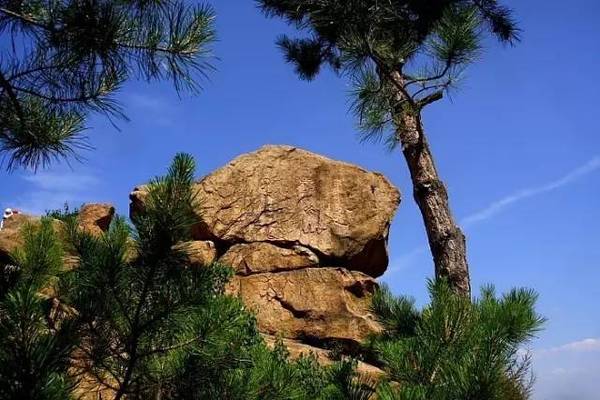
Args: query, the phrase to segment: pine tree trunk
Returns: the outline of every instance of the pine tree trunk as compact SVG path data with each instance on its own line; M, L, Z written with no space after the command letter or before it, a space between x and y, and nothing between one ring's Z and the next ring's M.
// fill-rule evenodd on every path
M413 194L416 202L422 214L435 267L435 278L446 278L456 292L466 295L470 295L470 282L469 271L466 253L466 243L465 236L457 225L450 210L447 191L437 172L431 151L422 126L419 110L404 100L394 111L393 117L396 127L396 134L399 141L409 169L413 185ZM402 84L401 76L396 73L393 77L401 80L397 83ZM397 99L404 99L403 95L399 89Z

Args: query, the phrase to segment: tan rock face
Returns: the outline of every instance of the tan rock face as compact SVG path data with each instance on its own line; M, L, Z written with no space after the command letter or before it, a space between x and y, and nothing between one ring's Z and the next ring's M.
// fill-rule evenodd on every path
M300 270L235 277L229 288L229 293L239 295L248 308L255 312L261 332L273 335L280 335L285 338L322 342L336 342L357 345L370 334L380 329L374 318L369 312L370 298L376 286L376 281L364 274L340 268L308 268Z
M388 266L387 242L389 227L400 200L400 193L382 175L289 146L266 146L255 152L240 156L195 184L198 203L195 211L202 222L193 229L194 240L215 242L218 252L218 262L235 268L236 275L228 288L228 293L239 296L250 310L256 313L259 329L264 334L282 337L292 353L299 355L313 350L323 362L331 362L325 348L331 344L342 345L342 349L353 350L371 334L381 329L369 311L372 294L376 287L374 279L382 274ZM147 190L144 186L134 189L130 197L132 218L138 213L143 213ZM365 364L362 369L381 372L376 368Z
M202 179L196 186L198 193L198 214L204 223L196 229L195 238L199 240L209 240L218 239L232 244L262 242L296 244L309 248L333 264L364 272L374 277L379 276L385 271L388 261L386 245L390 223L400 201L399 192L382 175L366 171L356 166L333 160L291 146L266 146L255 152L240 156L225 166ZM131 194L133 212L143 209L144 188L140 187Z
M107 231L114 216L115 212L115 208L109 204L86 204L79 210L78 221L80 228L92 234L100 234Z
M257 242L259 243L239 244L233 246L219 259L219 263L232 267L238 275L249 275L258 273L275 272L313 267L319 266L319 259L314 253L307 248L297 245L290 249L281 247L265 242Z
M12 252L23 245L22 230L24 226L28 223L35 225L40 223L41 217L24 214L16 214L6 220L3 228L0 232L0 260L6 261ZM93 234L99 234L107 230L113 217L115 212L114 207L106 204L89 204L83 206L78 215L78 225L83 230ZM54 225L57 232L61 231L64 227L64 223L58 220L54 220Z
M28 223L39 223L39 218L23 214L16 214L5 221L3 229L0 232L0 258L6 261L10 253L23 245L23 239L21 233L22 228Z
M195 267L202 267L210 265L215 262L217 255L216 245L210 241L192 241L177 245L178 248L182 250L187 254L190 264Z

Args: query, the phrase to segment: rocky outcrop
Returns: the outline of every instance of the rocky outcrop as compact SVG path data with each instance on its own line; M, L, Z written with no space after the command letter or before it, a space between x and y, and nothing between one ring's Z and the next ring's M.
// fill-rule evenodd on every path
M385 177L353 165L333 160L291 146L266 146L255 152L243 155L197 182L194 187L197 203L195 210L200 222L193 228L192 241L176 245L188 255L191 266L199 268L216 262L231 266L236 272L227 289L228 293L240 297L248 308L255 312L259 329L271 345L276 336L287 345L292 357L313 353L323 364L331 362L329 349L334 348L349 354L355 352L366 338L381 329L370 310L371 297L377 286L375 279L384 273L388 264L387 242L391 221L400 201L400 193ZM114 207L104 204L83 205L77 217L81 230L97 235L107 231L114 214ZM39 218L16 214L0 233L0 258L7 258L14 249L22 244L21 229L26 222L39 223ZM135 189L130 196L132 220L143 211L147 189L142 186ZM358 369L372 376L380 376L381 370L361 362ZM61 229L63 222L55 220L57 229ZM133 248L130 257L137 257Z
M286 271L319 266L319 259L310 249L297 245L290 248L284 248L265 242L257 242L259 243L241 244L237 244L228 249L226 253L219 259L219 263L233 267L238 275L249 275L261 273Z
M371 334L379 331L380 327L369 310L371 296L377 285L374 279L384 272L388 265L387 242L390 224L400 200L399 192L383 176L346 163L335 161L291 146L266 146L255 152L243 155L195 183L197 198L196 213L201 221L194 229L193 238L201 243L215 243L217 262L233 267L236 275L228 287L228 292L241 298L249 309L256 313L259 330L268 337L280 337L289 346L292 357L313 352L319 360L328 361L328 348L332 346L352 352ZM147 190L142 186L135 189L130 196L132 218L143 211ZM374 366L363 365L367 369L378 371Z
M337 265L364 272L375 277L379 276L385 271L388 261L386 245L390 223L400 199L399 192L381 174L369 172L356 166L333 160L291 146L265 146L258 151L240 156L222 168L210 174L196 184L198 204L197 213L203 222L195 230L194 238L198 240L217 240L228 244L266 242L286 247L293 245L301 245L318 254L322 262L331 265ZM145 187L138 187L131 195L133 213L144 208Z
M264 333L324 345L334 343L349 347L356 347L370 334L379 331L379 326L369 311L370 297L377 285L374 280L362 273L339 268L307 268L302 270L273 273L265 273L235 277L229 288L229 293L239 296L250 310L255 311L260 331Z
M78 213L78 223L80 228L85 231L92 234L98 235L108 230L115 213L115 208L109 204L87 204L82 206Z
M27 223L35 226L40 223L41 217L24 214L15 214L6 220L3 228L0 232L0 261L7 262L10 258L10 254L23 245L23 239L22 232ZM114 215L114 207L106 204L89 204L82 206L77 216L77 223L81 229L92 234L99 234L107 230ZM61 232L64 228L64 223L56 218L53 222L54 227L57 232Z

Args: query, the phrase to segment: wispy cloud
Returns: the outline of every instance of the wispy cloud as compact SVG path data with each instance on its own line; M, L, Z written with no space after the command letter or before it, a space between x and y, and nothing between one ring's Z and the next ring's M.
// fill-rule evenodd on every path
M559 189L600 169L600 156L596 156L584 164L576 168L560 178L542 185L532 187L523 189L493 202L483 209L468 216L462 219L461 224L464 227L469 227L493 217L508 207L523 200L550 192Z
M569 172L560 178L544 184L523 189L502 198L491 203L486 207L472 214L467 216L460 221L460 225L467 229L486 221L494 217L509 207L524 200L557 190L566 186L595 172L600 169L600 156L596 156L587 162ZM397 272L409 266L423 254L425 254L428 248L427 246L419 246L398 257L394 258L390 264L389 272Z
M70 171L66 172L42 172L35 174L21 176L27 185L22 195L17 198L11 206L27 213L36 214L43 214L46 210L62 208L65 202L75 207L87 200L93 195L98 193L97 187L101 181L93 175L88 173L78 173Z
M32 184L37 190L64 191L77 191L82 190L98 183L98 179L92 175L71 173L40 172L35 174L22 176L24 180Z
M163 97L156 95L145 95L133 93L126 97L127 106L131 107L134 112L136 109L139 114L144 116L151 115L152 124L166 127L171 126L175 123L175 110L167 100L166 102ZM130 116L135 119L135 114Z
M389 264L389 267L386 273L386 277L388 277L392 274L404 270L412 265L417 260L422 256L427 253L429 248L426 246L419 246L399 256L392 259Z
M551 348L532 351L534 371L536 375L536 384L534 388L534 400L596 400L600 391L600 358L597 354L600 350L600 338L588 338Z
M589 338L573 342L560 346L548 349L540 350L540 353L546 353L569 352L600 352L600 338Z

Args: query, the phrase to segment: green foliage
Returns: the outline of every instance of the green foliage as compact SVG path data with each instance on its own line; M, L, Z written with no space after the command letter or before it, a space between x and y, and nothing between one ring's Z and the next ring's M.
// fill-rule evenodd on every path
M227 374L221 374L221 379L213 381L210 374L201 382L195 381L190 385L186 385L182 392L188 395L176 398L192 399L208 399L225 398L231 400L366 400L374 394L373 383L366 379L357 375L355 371L355 362L348 360L335 363L327 367L321 366L313 356L303 357L295 361L290 361L288 352L282 342L278 342L272 352L263 345L253 346L248 353L245 364ZM198 365L192 364L190 371L206 371L197 369ZM211 369L208 364L201 367Z
M4 399L36 399L59 400L70 398L79 376L93 377L104 387L112 388L118 398L269 400L370 400L374 395L383 400L527 400L530 387L529 360L518 351L539 330L544 321L534 310L537 295L530 290L517 289L498 297L491 286L483 288L481 297L473 301L454 293L445 281L430 282L431 303L419 311L407 297L394 297L385 286L374 295L372 308L385 330L367 342L368 356L384 366L390 381L377 384L356 372L356 362L345 358L324 368L311 356L292 361L282 341L269 351L258 332L255 319L238 299L224 295L224 288L233 271L218 264L202 268L192 267L185 252L192 226L198 221L193 209L196 199L192 187L195 165L190 155L177 155L167 175L153 180L148 187L145 212L138 214L134 229L118 217L104 235L95 236L79 231L74 218L66 218L68 247L63 246L52 218L43 218L40 224L26 226L23 231L24 245L13 254L10 265L1 266L0 305L0 397ZM65 248L79 258L77 267L65 272ZM74 362L80 370L78 376L69 371ZM76 312L64 312L70 305Z
M200 81L212 67L206 61L210 55L209 46L215 39L213 10L209 7L200 5L190 6L179 0L141 1L78 0L28 1L0 0L0 29L13 45L5 46L0 69L0 151L9 155L8 168L24 167L29 168L45 167L53 160L77 155L77 150L88 148L83 134L87 115L91 112L98 112L109 116L124 117L121 109L113 97L127 79L134 77L148 81L167 80L172 82L177 91L185 90L198 91Z
M375 296L373 308L385 328L382 335L372 338L370 345L379 359L383 363L391 381L396 381L398 385L383 384L378 389L378 396L383 400L437 400L472 399L505 400L529 398L530 381L528 357L520 354L519 350L540 328L545 320L534 311L537 295L528 289L515 289L500 297L496 296L492 287L483 288L481 297L473 301L454 293L444 280L429 283L431 303L422 310L416 310L413 300L403 297L395 298L385 286Z
M65 282L65 300L78 311L77 323L87 344L80 349L89 361L90 375L99 377L107 387L114 387L118 398L125 396L151 396L167 387L191 353L210 353L225 349L227 340L238 336L245 341L254 328L239 303L222 295L224 285L232 274L228 268L218 265L202 268L191 268L184 246L175 246L190 239L190 227L197 222L193 210L194 195L191 186L193 180L194 162L190 156L180 154L175 159L167 175L150 182L146 212L135 221L135 232L121 219L117 219L103 237L94 237L71 226L70 233L72 244L80 260L79 265ZM221 336L214 333L218 327Z
M11 264L2 266L3 283L0 295L0 398L19 400L62 400L70 398L70 391L73 383L67 374L70 353L78 342L72 325L67 321L61 323L59 330L49 319L49 311L53 303L39 292L54 289L63 266L63 252L60 240L54 230L51 219L42 219L40 226L28 225L23 229L24 246L15 253Z
M105 234L95 236L80 230L70 209L48 213L65 221L66 232L57 234L53 217L45 217L39 226L27 226L23 233L24 246L13 254L12 264L3 266L0 297L0 397L4 399L37 399L62 400L70 398L81 381L100 389L110 389L118 400L122 398L277 400L314 399L326 400L368 399L374 391L373 384L355 374L355 362L342 361L329 367L321 367L313 356L291 361L282 342L270 351L258 332L254 316L246 310L239 299L224 295L224 288L232 273L230 268L217 264L200 268L191 266L184 242L190 240L190 228L198 222L194 209L196 200L192 187L195 165L190 155L178 154L166 176L154 179L149 185L144 212L137 214L133 228L118 217ZM66 253L77 260L77 265L65 269L64 260Z
M495 0L442 0L424 1L402 0L381 1L375 0L258 0L259 5L267 16L283 18L307 37L298 38L280 37L277 43L284 53L286 60L294 66L300 78L310 80L316 77L324 65L330 67L336 72L350 77L354 85L352 108L358 120L358 124L366 139L384 140L389 148L398 144L395 134L383 135L393 131L391 123L402 130L402 121L394 117L399 111L418 112L425 106L439 99L458 82L465 67L478 58L484 31L489 31L502 42L513 43L519 39L519 32L513 19L511 10Z
M48 217L59 220L64 222L68 222L73 219L76 218L79 213L79 208L70 209L69 203L65 202L62 209L55 209L46 211L46 217Z

